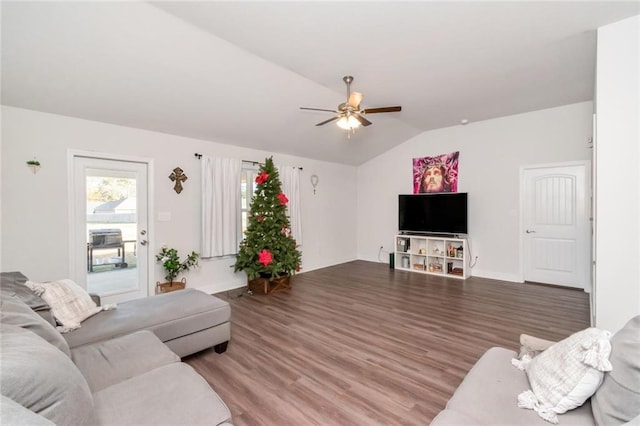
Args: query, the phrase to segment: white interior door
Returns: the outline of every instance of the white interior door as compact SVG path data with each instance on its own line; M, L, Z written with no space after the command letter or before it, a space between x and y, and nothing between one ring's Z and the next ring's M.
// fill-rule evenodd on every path
M523 168L523 248L524 280L529 281L587 289L590 276L590 246L591 242L589 214L589 162L555 166Z
M148 210L148 164L141 162L79 156L73 156L73 222L74 236L72 241L74 257L72 269L75 273L75 281L84 286L88 292L100 295L103 303L113 303L149 295Z

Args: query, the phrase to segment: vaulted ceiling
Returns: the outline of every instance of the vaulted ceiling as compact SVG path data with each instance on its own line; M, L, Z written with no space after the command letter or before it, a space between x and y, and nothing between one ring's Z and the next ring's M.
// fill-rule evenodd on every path
M464 119L471 122L593 99L597 27L640 13L640 2L585 1L495 2L204 2L2 2L2 104L18 107L340 163L358 165L426 130L457 125ZM360 129L350 138L333 123L318 127L314 125L331 117L331 113L299 110L301 106L334 109L347 99L343 75L355 76L352 89L364 93L364 107L402 105L402 112L366 116L374 125Z

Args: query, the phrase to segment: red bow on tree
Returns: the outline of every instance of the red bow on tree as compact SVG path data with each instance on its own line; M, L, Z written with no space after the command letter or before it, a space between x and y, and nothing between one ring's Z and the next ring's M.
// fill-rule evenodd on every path
M259 261L261 263L265 266L267 266L273 261L271 252L265 249L264 249L258 253Z
M286 205L289 200L288 199L284 193L279 193L277 197L280 202L282 205Z
M256 177L255 181L257 184L261 184L265 182L268 178L269 176L266 172L262 172L261 174Z

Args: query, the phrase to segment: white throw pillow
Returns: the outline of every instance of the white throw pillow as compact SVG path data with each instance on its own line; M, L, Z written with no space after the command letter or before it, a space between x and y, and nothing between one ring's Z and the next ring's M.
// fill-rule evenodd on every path
M580 406L595 392L602 382L604 373L612 368L609 359L611 353L610 332L593 328L589 328L574 334L550 347L534 358L524 359L520 362L514 360L514 365L526 371L532 390L525 391L518 396L518 406L522 408L533 409L545 420L555 424L559 423L557 415Z
M28 281L24 284L31 289L34 293L44 299L51 308L53 316L63 327L58 327L59 331L63 333L71 331L80 327L83 320L103 310L103 307L98 307L87 292L77 284L69 279L64 279L45 283L37 283Z

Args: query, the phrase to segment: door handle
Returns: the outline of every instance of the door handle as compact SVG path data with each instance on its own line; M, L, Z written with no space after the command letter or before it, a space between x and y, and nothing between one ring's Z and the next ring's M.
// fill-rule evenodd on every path
M536 231L528 230L527 228L526 233L528 234L532 233L536 233Z
M140 243L140 245L145 246L147 245L147 240L141 240Z

